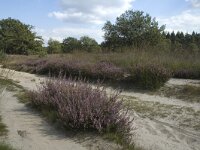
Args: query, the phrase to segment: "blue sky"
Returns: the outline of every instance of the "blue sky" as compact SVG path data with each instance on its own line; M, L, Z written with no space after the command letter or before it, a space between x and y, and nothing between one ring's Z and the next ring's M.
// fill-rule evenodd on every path
M200 0L89 0L85 1L81 0L0 0L0 19L11 17L12 18L18 19L24 23L33 25L37 34L42 36L46 43L50 37L62 41L63 37L64 38L71 36L78 38L83 35L87 35L94 38L100 43L103 39L103 33L101 29L106 20L110 20L114 22L115 18L121 14L126 10L130 9L137 10L141 10L148 13L159 21L160 25L166 24L166 30L171 31L176 31L181 30L185 32L190 32L194 30L200 33Z

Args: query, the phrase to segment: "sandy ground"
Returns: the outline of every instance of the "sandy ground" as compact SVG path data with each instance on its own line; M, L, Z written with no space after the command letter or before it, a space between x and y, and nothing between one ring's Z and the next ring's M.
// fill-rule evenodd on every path
M45 122L38 114L31 111L26 107L25 108L23 104L19 103L18 103L17 99L13 97L12 93L8 92L4 92L1 99L0 104L0 108L3 121L8 127L9 132L8 135L8 141L16 148L17 148L25 150L62 150L66 149L85 150L86 148L70 139L66 139L65 135L56 131Z
M191 103L183 101L179 99L170 98L146 94L132 91L130 92L122 92L121 95L126 99L132 102L134 106L145 108L143 111L139 110L132 113L135 119L134 124L135 128L134 133L134 140L137 145L147 150L200 150L200 127L200 116L200 103ZM36 114L27 109L23 104L18 103L16 99L13 98L12 93L6 92L3 99L1 101L2 112L3 121L9 126L10 134L15 138L11 138L11 142L16 143L20 146L20 143L25 142L24 145L31 146L38 146L38 149L60 149L58 150L67 149L83 149L86 147L82 147L83 143L81 144L77 143L72 140L68 139L57 133L54 135L55 131ZM31 90L36 89L37 85L43 82L46 78L23 72L11 71L10 75L7 74L8 69L3 69L3 73L2 75L14 80L27 89ZM199 86L200 81L193 80L171 79L167 84L172 86L175 85L183 85L188 84L190 85ZM16 130L27 130L27 139L20 139L20 137L16 137ZM30 128L33 132L30 132ZM57 148L58 144L60 148ZM14 125L16 123L16 128ZM104 147L103 149L108 149Z

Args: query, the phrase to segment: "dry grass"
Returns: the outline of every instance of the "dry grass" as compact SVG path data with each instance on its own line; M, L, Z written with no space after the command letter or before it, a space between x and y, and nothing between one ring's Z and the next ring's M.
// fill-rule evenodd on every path
M119 67L126 69L128 69L135 65L138 65L155 64L163 66L167 69L171 70L174 74L175 77L182 78L194 78L199 79L200 77L200 63L199 54L179 53L166 52L158 51L130 51L132 52L127 51L129 52L119 53L90 53L76 52L68 54L58 54L50 55L46 56L46 59L53 60L51 59L60 58L65 60L74 61L89 62L90 64L94 64L103 61L112 63ZM39 59L39 57L35 55L26 56L16 55L11 55L7 57L7 61L4 62L5 66L9 66L11 67L15 64L24 62L28 60L34 60Z
M189 102L196 102L200 103L200 86L183 85L181 86L172 86L174 87L168 86L162 87L160 90L155 93L155 94L167 96L165 97L173 97Z

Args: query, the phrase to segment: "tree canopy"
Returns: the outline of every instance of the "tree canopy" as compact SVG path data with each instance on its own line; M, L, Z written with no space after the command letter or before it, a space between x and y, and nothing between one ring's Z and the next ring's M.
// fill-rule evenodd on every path
M63 52L68 53L66 52L71 52L75 50L79 50L81 46L80 45L80 41L77 39L73 37L69 37L65 39L64 39L62 44L62 48Z
M42 46L43 42L42 38L37 36L35 32L32 32L33 26L25 24L16 19L8 18L9 19L4 19L0 20L0 50L1 50L8 54L24 54L37 53L37 52L42 50Z
M82 50L89 52L91 52L98 51L100 48L98 44L95 40L96 39L91 38L87 36L84 36L80 38L80 41Z
M159 27L158 22L148 14L144 14L144 12L142 11L138 11L128 10L119 17L117 17L115 24L113 24L109 21L106 22L103 28L104 33L105 32L104 36L105 40L104 45L115 48L115 47L124 46L133 46L137 48L141 48L145 45L154 45L158 43L162 38L162 33L166 27L164 26Z
M166 37L165 38L171 41L171 46L170 44L171 48L170 47L171 51L184 51L193 52L195 53L200 51L200 34L195 32L190 33L192 34L186 33L185 33L178 31L176 34L174 31L170 33L169 32L165 33L162 34Z
M61 48L61 43L59 41L55 40L54 40L50 38L48 42L47 52L50 54L52 54L61 53L62 49Z
M80 50L78 51L82 50L80 51L91 52L97 51L101 48L100 47L96 41L94 40L96 39L91 38L88 36L84 36L80 37L80 40L77 39L72 37L69 37L63 40L62 46L63 52L71 52L75 50Z

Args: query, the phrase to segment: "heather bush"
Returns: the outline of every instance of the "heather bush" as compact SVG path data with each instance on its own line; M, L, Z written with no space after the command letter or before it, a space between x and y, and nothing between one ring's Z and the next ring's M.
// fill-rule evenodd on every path
M83 130L95 130L99 132L99 133L112 132L122 135L125 137L129 137L131 126L132 121L128 115L128 110L123 104L123 100L119 98L119 92L114 92L108 96L106 92L106 89L99 86L94 87L81 81L76 81L60 79L58 80L49 80L44 83L37 91L31 92L28 93L30 99L33 106L35 106L40 109L46 109L51 110L57 113L58 119L62 122L65 127L74 129Z
M198 69L178 69L175 71L174 72L174 77L178 78L189 79L200 79L200 68Z
M49 74L55 76L57 76L61 74L63 75L72 76L84 76L86 73L86 67L88 66L87 62L74 61L58 59L53 59L55 60L49 60L43 64L42 65L38 65L36 69L36 73L41 74Z
M168 81L171 76L171 75L170 71L161 66L157 65L153 65L149 64L151 65L138 65L134 66L132 70L130 71L131 73L130 80L132 80L134 84L135 84L140 87L147 89L156 89L164 85L164 83Z
M61 74L62 75L77 77L84 77L96 79L105 79L120 80L124 78L124 69L121 68L111 63L103 61L96 63L90 63L86 61L66 60L59 58L55 58L53 59L46 59L26 60L28 61L22 63L16 64L16 69L19 70L34 73L46 75L50 75L57 76Z
M124 70L122 68L118 67L113 64L109 62L102 61L94 65L91 71L91 73L94 77L102 79L110 79L119 80L124 78Z

